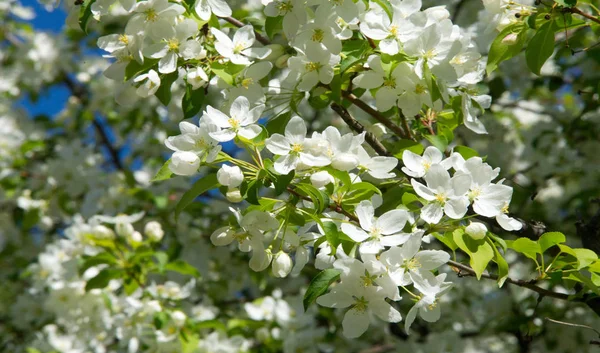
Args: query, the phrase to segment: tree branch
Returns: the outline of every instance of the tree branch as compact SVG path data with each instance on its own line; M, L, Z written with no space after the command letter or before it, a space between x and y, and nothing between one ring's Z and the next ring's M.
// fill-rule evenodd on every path
M577 7L574 7L570 8L565 8L565 11L573 14L577 14L590 20L599 24L600 24L600 19L591 15L588 14L582 11L578 8Z
M540 287L529 281L522 280L518 279L513 279L509 277L504 281L507 283L532 290L544 296L569 301L570 299L570 295L556 292ZM475 277L476 275L475 271L471 267L452 260L447 262L447 264L459 270L459 277L460 276L471 276ZM487 274L485 273L480 276L483 278L497 280L499 276L492 274ZM464 271L465 273L460 272L460 271Z
M347 109L339 104L334 102L330 106L344 121L350 128L358 133L361 133L366 131L363 125L351 116ZM384 156L388 156L390 155L386 148L381 144L371 132L366 132L365 137L366 142L380 155Z
M407 132L406 132L400 127L392 122L378 111L374 109L366 103L358 98L352 92L342 91L342 95L349 101L365 112L372 116L374 118L396 134L398 136L404 139L410 139L414 140L414 138L411 138Z
M243 27L246 25L245 24L238 20L232 17L221 17L221 18L239 28ZM271 44L269 39L263 36L255 30L254 32L255 34L256 40L257 40L264 45L268 45Z

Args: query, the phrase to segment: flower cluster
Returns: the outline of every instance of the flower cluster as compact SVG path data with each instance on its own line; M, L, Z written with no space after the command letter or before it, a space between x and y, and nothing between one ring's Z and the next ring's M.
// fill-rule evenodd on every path
M100 38L97 44L116 60L105 72L106 77L125 83L119 94L119 101L123 101L123 90L135 90L140 98L158 94L159 87L177 82L176 87L186 82L194 90L218 87L228 107L239 97L244 95L251 102L263 102L268 110L279 111L297 103L309 92L313 95L329 88L336 75L344 79L344 71L349 70L348 57L352 56L355 75L350 84L367 91L380 111L385 112L395 107L410 120L429 110L439 111L453 107L453 99L459 99L465 126L478 133L486 133L485 127L476 117L478 110L489 108L489 96L479 94L474 85L482 80L484 62L470 36L451 22L449 13L443 5L421 10L421 1L394 1L386 8L379 2L280 0L268 1L264 10L268 22L281 21L286 44L273 44L252 25L245 25L233 30L217 26L212 19L229 17L232 11L224 1L198 0L193 8L163 0L147 0L122 6L130 15L124 34L111 34ZM109 14L109 7L102 2L93 4L93 13L100 18ZM210 24L210 30L202 30L195 16ZM278 75L273 68L289 68ZM272 36L271 27L262 30Z
M400 205L384 212L377 210L387 199L371 192L354 197L353 213L345 212L344 207L355 189L402 178L396 175L398 160L394 157L372 156L363 145L366 134L342 134L332 126L308 136L304 120L297 116L291 117L282 134L276 133L263 140L266 151L272 154L273 161L256 149L261 128L253 111L262 110L262 105L250 108L246 98L240 97L233 103L229 116L209 106L198 124L209 128L203 129L188 123L181 123L181 135L166 139L167 146L185 146L188 150L174 152L169 166L175 174L190 175L196 173L201 164L212 165L226 161L235 165L221 164L216 176L220 185L227 187L227 198L234 203L247 198L248 184L263 168L275 184L280 176L291 177L288 189L293 196L308 190L308 198L292 200L263 198L259 208L231 209L236 221L214 231L210 238L215 246L226 246L235 243L241 252L252 253L248 264L253 271L263 271L270 266L274 277L296 276L310 260L313 252L315 267L322 269L332 268L341 272L341 282L317 301L320 305L338 308L349 308L342 323L346 337L358 337L368 328L371 313L385 321L399 322L403 316L386 300L401 301L400 288L409 293L417 302L407 315L405 325L407 332L418 313L426 321L436 321L440 316L439 298L451 287L445 275L432 273L450 259L449 253L441 250L421 250L422 242L430 242L431 227L443 224L461 226L470 206L475 214L494 219L506 230L519 230L522 224L506 215L512 195L512 188L497 180L499 169L494 169L478 157L464 158L457 152L447 158L435 147L427 147L421 156L406 149L402 155L402 172L408 177L422 207L416 212ZM254 153L257 167L220 152L219 144L232 139ZM323 194L337 206L323 205L332 211L316 215L316 219L299 223L290 218L290 210L299 209L302 213L314 212L319 200L314 193ZM488 229L482 223L472 222L464 231L474 239L484 239ZM193 161L189 165L177 160L178 153L188 153ZM213 158L219 151L221 155L220 161ZM413 286L419 295L406 287ZM248 137L247 131L257 131Z

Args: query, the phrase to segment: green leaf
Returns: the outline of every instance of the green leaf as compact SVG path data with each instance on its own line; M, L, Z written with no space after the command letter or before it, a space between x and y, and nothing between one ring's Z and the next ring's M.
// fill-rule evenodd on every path
M504 28L493 41L488 54L488 59L486 69L488 75L496 69L501 62L508 60L520 53L526 41L529 28L523 22L518 22Z
M214 61L211 65L211 71L230 85L234 85L235 76L247 66L241 65L236 65L230 62L226 64L222 64Z
M309 306L320 296L325 293L331 284L335 281L339 279L340 275L340 271L335 269L327 269L322 271L313 278L304 296L303 301L304 310L306 311Z
M266 125L266 128L270 136L276 133L280 134L284 134L285 128L290 120L293 112L289 111L284 113L280 114L273 118L268 121Z
M425 135L425 138L434 146L440 150L440 151L445 152L448 146L449 142L447 138L445 136L441 135Z
M102 252L94 256L85 258L83 265L79 267L78 271L79 275L81 275L90 268L98 265L105 264L112 265L116 264L116 258L108 252Z
M187 84L186 87L186 92L182 99L182 109L184 113L184 119L190 118L197 114L202 108L205 96L205 89L201 88L194 90L191 85Z
M402 155L405 150L408 150L416 154L421 155L424 150L424 146L420 143L418 141L414 141L406 139L401 139L401 140L394 142L393 149L393 154L397 159L402 159Z
M217 179L216 173L212 173L205 176L194 183L190 190L184 193L184 194L178 203L175 208L175 219L177 220L181 212L199 196L207 191L212 189L218 187L219 183Z
M134 60L130 61L127 65L125 69L125 76L124 80L127 81L135 77L139 74L144 73L148 71L155 66L156 66L160 59L155 59L145 58L143 64L141 64Z
M158 271L161 273L163 273L165 269L165 267L169 260L169 257L167 253L161 251L153 254L153 257L156 259Z
M494 252L494 260L496 263L498 267L498 277L497 281L499 287L502 287L508 277L509 271L509 267L507 262L497 249L495 245L492 244L492 245Z
M537 75L540 75L541 68L554 52L555 36L554 21L550 20L541 26L528 44L525 55L527 64L531 71Z
M273 39L276 33L282 29L283 20L283 16L278 16L276 17L268 17L266 18L264 28L267 35L271 40Z
M83 32L87 34L87 28L89 20L92 16L92 8L91 10L92 5L97 0L86 0L80 5L79 18L79 25Z
M171 178L173 173L172 172L169 167L171 161L169 158L163 165L152 180L150 182L154 182L166 180Z
M262 180L254 180L247 182L242 183L240 188L240 192L246 201L254 205L260 205L259 198L259 193L260 189L263 185Z
M479 156L477 151L471 148L464 146L457 146L454 148L454 152L456 152L460 154L465 160L470 158Z
M176 260L176 261L168 263L164 266L165 270L177 272L181 274L188 275L195 277L200 277L200 272L194 267L186 262L182 260Z
M298 184L295 189L302 191L301 194L303 193L310 198L314 205L315 209L314 211L318 214L323 212L329 205L329 198L325 199L326 195L317 189L313 186L308 184Z
M329 244L333 252L335 252L331 254L334 255L337 248L340 243L340 233L337 226L334 222L330 221L326 221L322 223L322 227L325 234L324 238Z
M537 254L542 254L541 248L539 244L527 238L519 238L511 243L507 243L510 248L532 259L537 262Z
M287 188L289 186L295 175L295 171L293 170L286 175L272 175L273 181L275 187L275 191L276 195L279 195L283 193Z
M455 242L453 238L453 233L449 232L442 234L435 232L430 234L434 236L434 237L445 245L453 251L455 251L458 249L458 245Z
M123 271L119 269L109 268L105 268L99 272L96 276L86 282L85 290L88 291L93 289L100 288L98 289L105 288L109 284L110 280L118 278L123 274Z
M588 249L581 248L577 248L572 250L576 253L576 257L578 262L577 270L580 270L588 266L597 260L598 258L597 254L593 251Z
M491 245L484 239L476 240L465 234L462 229L458 229L453 232L453 240L459 248L469 255L470 259L470 265L473 269L475 271L477 279L480 279L489 262L494 258L494 251Z
M370 52L371 49L367 42L363 40L349 40L343 42L342 51L342 58L340 65L340 75L347 71L349 68L362 61L366 55Z
M553 246L558 244L563 243L566 241L565 235L559 232L549 232L543 234L538 241L542 253L544 252Z
M161 82L160 86L156 92L155 95L163 105L167 106L170 103L172 95L172 91L171 89L172 85L178 77L177 71L169 74L164 75L160 75Z

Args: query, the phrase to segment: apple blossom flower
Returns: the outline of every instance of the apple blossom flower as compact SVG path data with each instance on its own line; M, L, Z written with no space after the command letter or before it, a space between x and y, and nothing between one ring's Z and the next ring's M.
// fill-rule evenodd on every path
M261 116L265 108L265 105L259 105L251 109L249 101L246 97L241 96L235 99L230 109L230 117L209 105L206 110L203 116L212 123L220 128L221 130L209 132L210 136L217 141L222 142L226 142L232 140L237 136L249 139L253 139L261 133L262 129L256 123Z

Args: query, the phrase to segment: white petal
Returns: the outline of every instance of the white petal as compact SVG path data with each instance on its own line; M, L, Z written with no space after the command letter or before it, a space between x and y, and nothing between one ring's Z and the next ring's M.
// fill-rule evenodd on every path
M373 224L372 224L374 216L374 208L371 202L365 200L360 202L356 208L355 212L359 220L361 227L365 230L370 230Z
M342 291L333 290L328 293L317 298L316 302L322 306L334 308L344 308L349 306L353 304L354 300L351 295L347 294Z
M413 187L418 196L428 201L432 201L436 199L435 194L433 191L424 185L418 182L414 179L411 179L411 184Z
M276 155L285 155L289 154L290 150L290 141L284 136L280 134L274 134L267 139L265 141L266 148L272 153Z
M443 210L440 204L436 202L427 205L421 209L421 218L425 221L430 224L436 224L440 221L443 216Z
M346 312L342 323L343 331L344 336L348 338L355 338L360 336L368 329L370 322L370 318L366 310L360 311L353 308Z
M285 136L289 139L294 142L300 142L304 140L306 136L307 132L307 128L303 118L297 116L293 116L290 120L286 126L285 131Z
M452 199L447 201L444 206L444 211L447 216L454 219L459 219L463 217L466 213L469 202L467 197L460 197L462 198Z
M450 260L450 256L447 252L439 250L424 250L417 253L415 257L421 265L420 270L433 270L444 264Z
M401 321L402 319L400 312L399 312L384 300L377 300L377 301L369 303L369 309L377 316L382 320L389 322L396 323Z
M364 230L352 224L346 223L342 223L341 226L341 230L344 234L348 235L351 239L357 242L361 242L367 239L369 236Z
M380 228L383 235L388 235L396 233L401 231L404 227L408 219L408 215L406 211L401 209L396 209L387 212L381 216L377 219L377 223Z
M238 131L238 135L250 140L256 137L262 132L262 128L258 125L254 124L240 128Z

